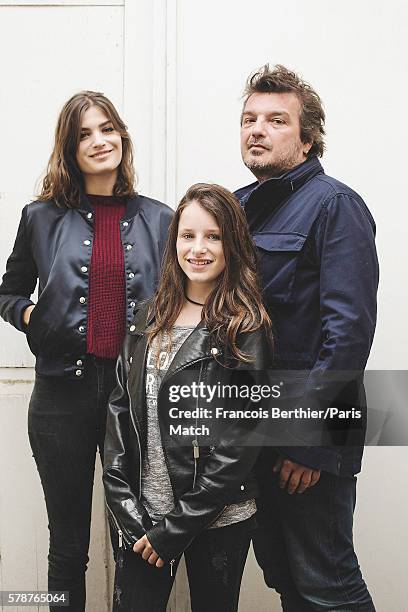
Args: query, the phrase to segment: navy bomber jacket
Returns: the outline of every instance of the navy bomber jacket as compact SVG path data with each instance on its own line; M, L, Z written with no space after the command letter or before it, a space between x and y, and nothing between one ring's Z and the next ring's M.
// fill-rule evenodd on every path
M326 406L357 407L365 413L365 398L362 379L374 334L376 319L376 296L379 274L375 243L375 223L362 198L350 188L325 174L318 158L312 157L280 177L249 185L235 192L244 208L258 252L264 299L270 311L274 329L276 368L300 373L289 397L289 406ZM352 430L338 444L324 445L308 444L307 430L295 431L290 445L280 447L281 452L293 460L316 469L323 469L336 474L355 474L361 469L362 445L365 423L356 437ZM342 383L332 383L338 373Z
M80 208L58 208L54 202L37 201L26 205L23 209L15 243L0 287L0 315L19 330L26 333L29 346L36 357L36 372L43 375L62 376L82 379L86 365L86 349L87 303L89 284L89 269L91 258L93 238L93 213L88 199L84 196ZM160 271L161 261L173 212L168 206L145 196L135 195L127 200L125 215L120 222L120 234L124 251L126 299L126 319L128 327L133 317L133 312L137 303L150 297L155 291ZM23 310L33 303L30 298L39 280L38 300L27 327L23 324Z

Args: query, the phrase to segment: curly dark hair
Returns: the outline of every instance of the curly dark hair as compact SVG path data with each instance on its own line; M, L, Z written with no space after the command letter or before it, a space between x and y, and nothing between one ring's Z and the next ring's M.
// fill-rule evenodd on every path
M298 75L279 63L272 68L266 64L248 77L244 91L244 108L249 97L255 93L294 93L298 97L300 105L300 125L301 131L300 136L302 143L313 143L306 157L317 156L322 157L325 147L324 138L325 132L324 128L325 116L321 99L314 89Z

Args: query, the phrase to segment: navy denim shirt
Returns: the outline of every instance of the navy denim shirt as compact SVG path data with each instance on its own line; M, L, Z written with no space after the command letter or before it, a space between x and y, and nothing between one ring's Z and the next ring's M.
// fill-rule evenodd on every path
M238 190L236 194L244 208L251 231L258 250L264 297L272 318L275 338L276 363L278 368L304 371L301 397L309 403L323 390L326 372L354 372L347 389L347 404L362 405L365 401L362 384L362 377L372 343L376 320L376 296L379 272L375 244L375 223L362 198L350 188L325 174L318 158L312 157L280 177L254 183ZM357 473L361 468L362 446L347 446L326 447L291 446L280 449L290 458L302 464L340 474Z

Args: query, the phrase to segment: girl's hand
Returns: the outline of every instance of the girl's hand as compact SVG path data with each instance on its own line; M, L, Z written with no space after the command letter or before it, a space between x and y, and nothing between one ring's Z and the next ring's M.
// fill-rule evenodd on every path
M156 567L160 568L164 566L164 562L154 550L151 545L146 535L145 535L135 543L133 547L133 551L138 554L141 554L142 558L152 565L156 565Z

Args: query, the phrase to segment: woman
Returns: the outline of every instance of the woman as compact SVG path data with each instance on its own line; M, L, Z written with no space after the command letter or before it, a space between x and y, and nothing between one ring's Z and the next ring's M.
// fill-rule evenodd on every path
M255 253L243 212L232 194L218 185L197 184L190 188L181 201L170 226L163 264L163 271L156 297L138 310L118 362L118 386L111 397L108 413L104 471L104 480L110 519L118 534L119 548L115 581L114 609L118 611L164 612L181 553L185 553L193 611L237 611L240 584L254 521L256 489L252 469L258 453L259 404L251 404L248 394L225 400L221 392L212 402L192 391L202 388L231 389L237 384L250 388L265 380L265 369L271 357L270 322L262 304L255 268ZM215 418L215 408L238 411L233 417ZM245 409L247 418L238 413Z
M105 430L107 400L114 385L114 367L125 333L137 303L153 294L172 211L167 206L136 193L131 141L125 125L111 102L101 93L85 91L75 95L64 105L58 120L53 149L39 199L24 207L15 243L0 289L0 313L4 319L26 334L29 345L36 358L36 378L29 409L29 437L44 491L48 514L50 535L49 566L49 591L69 591L70 603L68 610L77 612L85 610L85 574L89 541L92 492L96 449L102 453ZM38 279L39 285L37 304L30 300Z

